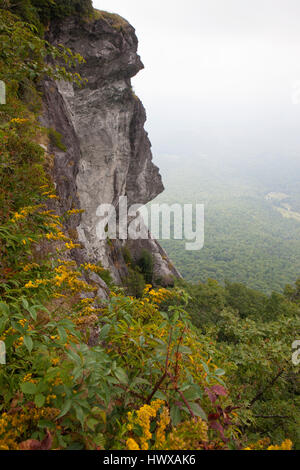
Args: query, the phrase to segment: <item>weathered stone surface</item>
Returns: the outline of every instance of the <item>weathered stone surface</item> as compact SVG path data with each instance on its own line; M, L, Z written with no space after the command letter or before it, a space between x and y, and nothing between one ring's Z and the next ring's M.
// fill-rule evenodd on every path
M86 62L78 67L78 72L89 82L82 88L66 83L46 82L44 88L45 101L44 124L55 129L63 135L63 140L67 148L67 153L51 148L55 155L55 179L63 211L77 206L85 211L82 215L71 222L72 228L76 227L78 238L84 248L75 252L75 257L79 261L85 260L94 262L101 261L104 267L110 269L116 281L121 282L126 275L127 271L122 254L122 242L118 241L109 244L103 241L99 241L96 235L97 217L96 212L99 205L105 203L117 204L120 196L128 196L128 204L146 204L164 190L158 168L152 162L151 145L144 127L146 115L142 102L133 94L130 79L144 67L137 52L138 42L133 28L126 21L122 22L122 28L116 28L103 18L92 22L83 22L70 17L62 23L53 23L49 32L49 41L55 44L63 44L84 57ZM154 256L156 277L164 279L166 284L180 274L172 266L166 255L155 240L146 241L130 241L130 249L135 257L141 247L150 250Z

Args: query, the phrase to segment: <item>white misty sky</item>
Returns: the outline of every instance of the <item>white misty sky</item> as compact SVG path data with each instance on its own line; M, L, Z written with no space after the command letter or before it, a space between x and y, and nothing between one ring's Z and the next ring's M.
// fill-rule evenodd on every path
M280 158L290 157L299 158L300 150L300 0L186 0L182 2L171 0L94 0L94 7L120 14L134 26L139 40L139 53L146 68L133 79L134 88L146 107L148 119L146 126L152 142L155 155L173 155L198 157L204 154L210 157L243 158L247 159L265 154L275 154Z

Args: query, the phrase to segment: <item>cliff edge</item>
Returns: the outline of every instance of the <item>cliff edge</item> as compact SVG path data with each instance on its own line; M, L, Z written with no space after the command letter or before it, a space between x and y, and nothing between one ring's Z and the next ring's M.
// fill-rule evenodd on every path
M144 127L146 115L142 102L136 97L132 89L131 79L144 67L137 52L138 41L133 27L120 16L98 11L96 19L87 21L72 17L52 23L48 33L48 41L55 45L61 44L84 57L85 63L79 65L76 70L88 83L81 88L71 83L47 81L44 84L44 112L42 120L44 125L55 130L61 134L65 149L59 149L50 142L48 150L55 155L54 176L62 212L76 208L83 210L82 214L72 219L67 228L81 243L81 249L74 250L74 257L80 262L101 262L103 267L110 270L115 281L122 284L128 273L122 249L126 242L120 240L102 241L96 236L97 217L96 212L100 204L112 204L117 207L120 196L127 196L129 206L133 204L145 204L154 198L164 190L159 170L152 162L151 145ZM145 249L152 253L154 264L154 281L158 278L163 285L170 285L173 279L180 275L156 240L151 237L147 240L129 240L126 244L133 259L137 259L141 252Z

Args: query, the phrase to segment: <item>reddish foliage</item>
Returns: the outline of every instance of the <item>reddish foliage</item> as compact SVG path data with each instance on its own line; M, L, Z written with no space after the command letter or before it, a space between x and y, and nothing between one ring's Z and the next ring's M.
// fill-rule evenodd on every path
M213 386L205 389L206 392L211 402L213 403L217 400L218 396L227 396L228 392L223 386L219 385L215 385Z
M30 439L26 441L24 441L19 445L19 449L22 450L40 450L38 451L47 450L51 450L53 439L49 431L47 429L47 433L46 436L43 441L33 440L35 439Z

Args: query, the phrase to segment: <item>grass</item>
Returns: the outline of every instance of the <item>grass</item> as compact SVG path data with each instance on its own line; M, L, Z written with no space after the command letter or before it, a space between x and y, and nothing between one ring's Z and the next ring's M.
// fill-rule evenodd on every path
M123 18L120 15L100 10L94 9L94 15L92 19L97 20L101 19L105 21L116 30L120 31L124 30L129 27L129 23Z

